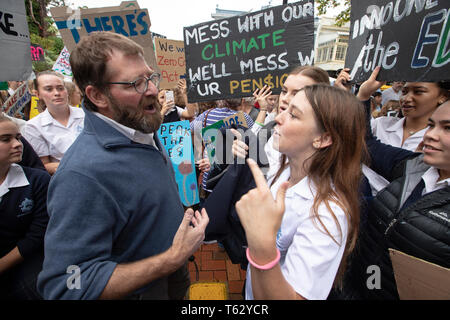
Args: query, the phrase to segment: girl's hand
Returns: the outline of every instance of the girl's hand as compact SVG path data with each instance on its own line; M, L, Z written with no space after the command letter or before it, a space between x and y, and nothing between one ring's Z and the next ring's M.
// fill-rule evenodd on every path
M351 82L350 73L349 75L350 69L348 68L344 68L339 74L336 80L333 85L334 86L342 89L348 91L350 91L351 87L350 80Z
M373 93L383 86L386 82L387 81L380 81L376 80L377 77L381 68L380 66L377 66L372 73L368 80L367 80L360 86L359 91L357 96L360 101L366 101L370 98Z
M265 85L264 87L260 89L256 89L254 93L253 92L253 96L258 103L260 107L260 111L267 111L268 104L266 100L266 98L273 94L272 93L270 86Z
M236 209L242 225L245 230L248 246L255 261L259 264L264 264L273 260L276 254L276 237L277 233L280 228L285 209L285 196L289 183L287 182L282 183L277 193L276 199L273 198L269 187L262 172L254 160L248 158L247 162L252 172L256 184L256 188L251 190L240 199L236 204Z
M199 165L199 170L202 172L206 172L210 170L211 168L211 166L208 158L207 157L202 159L198 161L197 162L198 167Z

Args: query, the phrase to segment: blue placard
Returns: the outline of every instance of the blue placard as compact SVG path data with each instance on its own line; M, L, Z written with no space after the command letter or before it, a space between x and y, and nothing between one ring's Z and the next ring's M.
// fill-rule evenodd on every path
M168 123L163 123L158 131L158 136L168 155L171 160L175 173L175 177L178 187L180 198L185 207L189 207L195 204L199 203L199 198L196 174L194 163L194 157L191 133L189 121L185 120L181 121Z

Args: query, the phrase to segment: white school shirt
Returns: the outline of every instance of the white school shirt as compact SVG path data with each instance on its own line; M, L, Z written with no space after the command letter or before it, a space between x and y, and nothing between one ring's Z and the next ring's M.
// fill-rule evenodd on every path
M331 237L325 233L319 222L314 223L310 210L314 203L315 187L309 187L310 180L306 177L298 183L287 190L285 201L285 212L283 216L281 226L277 236L276 244L281 254L280 265L283 276L298 294L309 300L323 300L327 298L334 282L343 254L347 238L348 226L344 211L334 202L330 202L330 206L334 213L341 227L343 236L341 237L338 229L330 213L323 203L318 208L320 218L328 230L340 244L335 243ZM270 189L275 199L280 184L290 178L290 170L288 166ZM246 291L246 300L253 300L251 278L251 270L249 265L247 270Z
M150 145L156 147L155 143L153 139L153 133L146 134L136 130L123 125L110 118L103 115L97 112L93 112L94 116L95 115L117 130L130 140L138 143Z
M66 127L61 124L53 118L47 109L34 118L27 121L23 134L25 138L32 146L39 157L50 156L51 160L55 160L60 161L67 150L72 144L84 128L84 112L81 108L69 107L70 111L69 119Z
M422 178L424 181L425 187L422 193L422 195L424 195L444 188L450 185L450 178L445 179L440 181L437 180L441 177L439 177L439 173L437 169L433 167L431 167L423 174Z
M14 188L21 187L29 185L29 182L21 166L16 164L11 164L11 166L7 174L6 178L0 186L0 202L5 194L7 194L11 188Z
M425 128L415 133L407 138L402 145L403 134L403 130L405 118L389 117L379 117L371 120L371 126L374 137L375 136L382 142L397 147L412 151L414 152L419 144L422 142L424 135L428 128Z

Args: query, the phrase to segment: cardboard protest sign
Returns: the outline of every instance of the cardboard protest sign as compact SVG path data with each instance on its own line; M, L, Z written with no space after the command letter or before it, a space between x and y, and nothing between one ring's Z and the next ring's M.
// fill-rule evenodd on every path
M25 106L30 100L31 99L31 95L28 89L28 83L26 80L4 104L2 108L2 111L6 113L6 114L10 116L14 116L17 112L21 112Z
M32 72L32 65L30 57L30 43L28 27L24 1L10 0L1 0L0 5L0 81L23 81L28 79Z
M378 80L399 81L437 81L450 79L450 53L449 40L450 21L449 17L450 11L448 0L376 0L360 1L352 0L351 7L351 16L350 39L345 66L351 69L351 76L354 81L359 82L367 79L376 66L381 65L382 69L379 75Z
M314 39L314 0L304 0L299 2L272 8L226 19L212 21L184 28L184 41L185 45L188 94L188 102L206 101L251 96L256 89L267 85L271 86L274 94L280 93L282 85L292 67L300 65L312 64Z
M222 155L217 155L216 148L217 142L218 144L217 138L219 135L219 131L222 127L229 128L234 124L248 128L247 121L242 111L240 111L230 116L218 121L213 124L202 129L202 137L206 152L209 160L211 164L218 162ZM223 141L220 142L223 143Z
M185 65L184 42L182 41L170 40L163 38L154 38L156 51L157 64L160 70L161 76L160 89L171 89L175 88L180 78L185 76L186 70Z
M414 257L393 249L389 249L390 256L392 263L399 296L401 300L450 300L450 269L445 268L440 266Z
M45 61L45 57L43 48L40 45L36 44L31 44L30 46L31 60L36 62Z
M57 72L69 77L72 77L72 70L70 64L70 54L66 47L64 47L54 65L52 69Z
M40 114L39 107L38 109L38 104L39 98L35 97L37 96L32 96L31 99L31 103L30 110L29 119L31 119Z
M172 163L175 173L175 177L178 187L180 198L183 204L188 207L200 202L199 201L199 197L196 174L194 166L194 155L192 145L191 131L189 121L185 120L176 122L163 123L158 131L158 136L168 155Z
M110 7L90 9L79 9L74 11L68 7L52 7L50 10L63 39L65 45L70 53L82 37L94 31L109 31L121 34L131 39L143 47L144 51L144 57L149 65L156 71L158 71L150 29L151 24L149 15L147 9L139 9L138 3L133 1L123 2L119 7Z

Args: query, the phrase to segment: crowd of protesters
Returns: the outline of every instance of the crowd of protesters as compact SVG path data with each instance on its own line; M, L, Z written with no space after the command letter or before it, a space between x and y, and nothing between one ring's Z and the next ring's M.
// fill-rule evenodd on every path
M349 69L343 69L332 84L326 71L314 66L296 66L291 69L278 96L267 86L257 89L251 97L196 103L188 102L186 81L182 78L172 90L159 90L160 76L146 64L142 47L124 36L109 32L94 32L82 39L71 53L72 82L53 71L40 72L29 84L30 92L39 99L39 114L30 119L30 107L16 117L0 116L0 299L184 299L190 283L187 261L204 241L217 240L246 271L245 299L399 299L388 248L392 248L446 268L450 268L450 240L448 218L450 210L450 82L393 82L389 89L381 90L386 83L377 80L379 66L355 93L352 88ZM161 123L190 120L201 203L193 208L185 208L179 198L172 165L156 133ZM220 134L235 136L234 142L224 152L234 160L218 166L210 162L201 135L202 129L239 112L243 114L247 125L220 130ZM377 265L381 270L381 289L371 290L367 287L367 267ZM2 105L21 84L11 80L8 91L1 92Z

